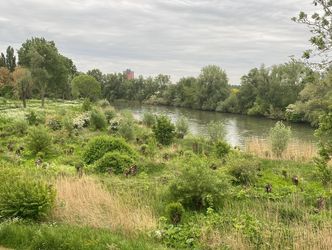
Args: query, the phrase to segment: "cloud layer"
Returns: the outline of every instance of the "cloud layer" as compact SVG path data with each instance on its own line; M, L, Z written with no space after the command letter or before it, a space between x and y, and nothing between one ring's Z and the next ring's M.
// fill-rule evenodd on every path
M61 53L73 59L79 70L84 71L94 68L100 68L104 73L118 72L130 67L137 74L146 76L161 73L169 74L174 81L183 76L198 75L201 67L210 64L215 64L225 69L232 84L240 83L240 77L254 67L259 67L262 63L269 65L286 62L293 55L298 56L310 45L307 41L310 35L305 27L294 23L289 19L301 11L311 10L311 1L295 0L281 0L275 1L259 0L137 0L12 0L0 2L1 15L0 20L0 50L2 51L10 44L16 49L28 38L35 36L42 36L49 40L54 40Z

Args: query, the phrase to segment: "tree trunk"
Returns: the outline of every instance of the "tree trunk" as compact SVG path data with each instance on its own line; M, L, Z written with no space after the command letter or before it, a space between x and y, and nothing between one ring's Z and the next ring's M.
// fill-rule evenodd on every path
M41 93L41 107L44 108L45 104L45 90L42 90Z
M26 98L24 94L22 97L23 107L26 108Z

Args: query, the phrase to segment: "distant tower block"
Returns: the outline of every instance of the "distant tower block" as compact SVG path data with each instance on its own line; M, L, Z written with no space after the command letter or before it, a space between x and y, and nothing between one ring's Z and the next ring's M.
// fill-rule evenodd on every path
M124 75L126 79L130 80L134 79L134 71L133 71L129 69L128 69L122 73L124 74Z

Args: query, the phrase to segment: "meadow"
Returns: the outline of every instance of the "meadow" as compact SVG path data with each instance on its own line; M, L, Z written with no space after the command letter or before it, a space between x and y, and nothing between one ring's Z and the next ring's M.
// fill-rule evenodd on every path
M92 103L86 100L68 101L45 100L45 108L40 108L40 101L29 100L28 108L23 109L17 101L0 99L0 246L12 249L332 249L332 199L328 173L322 173L314 160L317 155L316 146L305 146L291 142L281 156L274 156L267 141L250 140L245 150L230 147L219 138L217 131L211 131L213 137L197 137L186 133L185 122L172 125L165 115L157 117L145 113L143 120L135 120L130 112L116 110L105 100Z

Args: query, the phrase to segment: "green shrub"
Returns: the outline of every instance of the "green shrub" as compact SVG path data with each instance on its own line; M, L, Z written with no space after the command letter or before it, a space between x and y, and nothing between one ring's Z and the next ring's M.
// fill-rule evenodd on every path
M126 143L124 139L106 136L99 136L101 137L96 137L91 140L88 144L83 154L83 158L85 163L89 164L93 163L103 157L105 153L112 151L117 151L121 152L126 153L129 155L134 156L136 155L132 148Z
M20 135L21 135L21 136L26 134L28 129L28 125L27 121L23 119L18 119L20 120L15 120L13 124L12 125L12 130L15 134Z
M220 141L224 140L225 132L224 125L222 122L218 121L212 121L208 124L207 129L207 131L210 138L210 140L215 141Z
M166 213L168 218L172 224L176 225L180 223L182 219L182 217L185 211L181 203L177 202L172 202L166 206Z
M258 176L258 171L260 167L258 162L251 158L249 159L240 159L232 163L230 168L229 171L230 175L234 177L233 183L237 184L244 185L250 185L254 184L257 180Z
M125 170L129 168L133 163L134 162L132 158L125 153L122 153L118 151L115 151L104 154L104 156L95 163L95 168L98 172L103 173L110 172L116 174L123 174Z
M156 121L156 117L155 115L151 113L145 112L143 115L143 124L147 126L148 127L152 127L154 126Z
M26 114L26 117L25 115L27 122L28 120L29 125L36 125L45 124L45 115L41 113L38 113L38 114L34 111L32 110Z
M45 153L45 154L49 153L52 145L52 138L47 129L43 126L36 126L38 127L34 127L30 128L28 133L27 140L27 147L31 152L34 156L35 155L40 152Z
M214 145L214 151L217 157L221 159L222 159L230 152L230 148L229 144L225 143L227 142L221 141L217 141Z
M85 98L82 104L82 111L90 111L92 108L92 104L89 98Z
M319 127L314 134L318 137L319 141L319 153L322 158L327 162L332 159L332 112L329 113L321 116L320 119Z
M119 135L129 141L131 141L135 138L135 134L134 127L135 125L133 121L128 119L124 119L122 120L121 120L119 125L118 127L118 131L117 131Z
M272 151L277 157L281 157L282 153L286 150L289 141L291 137L291 131L290 127L286 127L280 120L279 122L277 122L273 128L271 128L269 135L269 139L271 143L272 147Z
M325 185L327 185L331 183L332 181L332 168L331 166L327 164L325 160L321 158L316 158L315 161L315 165L317 169L316 170L316 174L320 181Z
M186 208L194 210L200 210L205 209L209 207L218 207L220 206L224 196L228 190L228 180L225 179L224 176L220 176L203 163L198 160L193 160L180 174L174 181L170 184L169 189L170 198L175 202L179 202Z
M187 223L178 225L168 224L165 217L160 219L161 228L155 232L155 238L159 240L166 246L172 249L209 249L203 247L200 243L201 229L198 223L192 222ZM159 233L162 232L162 234Z
M94 110L91 111L90 117L90 121L91 127L95 130L104 130L106 127L107 123L106 118L104 114L104 113L99 110L94 109Z
M8 178L6 182L1 184L0 189L0 212L1 218L15 218L30 219L37 220L45 218L52 208L54 204L55 196L55 191L53 187L46 183L41 181L31 179L24 177L17 177L14 179Z
M163 115L156 117L156 123L153 127L153 131L157 141L163 145L170 145L172 142L174 138L174 135L175 127L167 116Z
M108 108L104 110L104 113L107 121L109 124L111 120L116 117L116 112L114 108L112 107L108 107Z
M183 138L188 132L189 128L188 121L185 117L181 117L177 120L176 125L176 132L179 138Z

